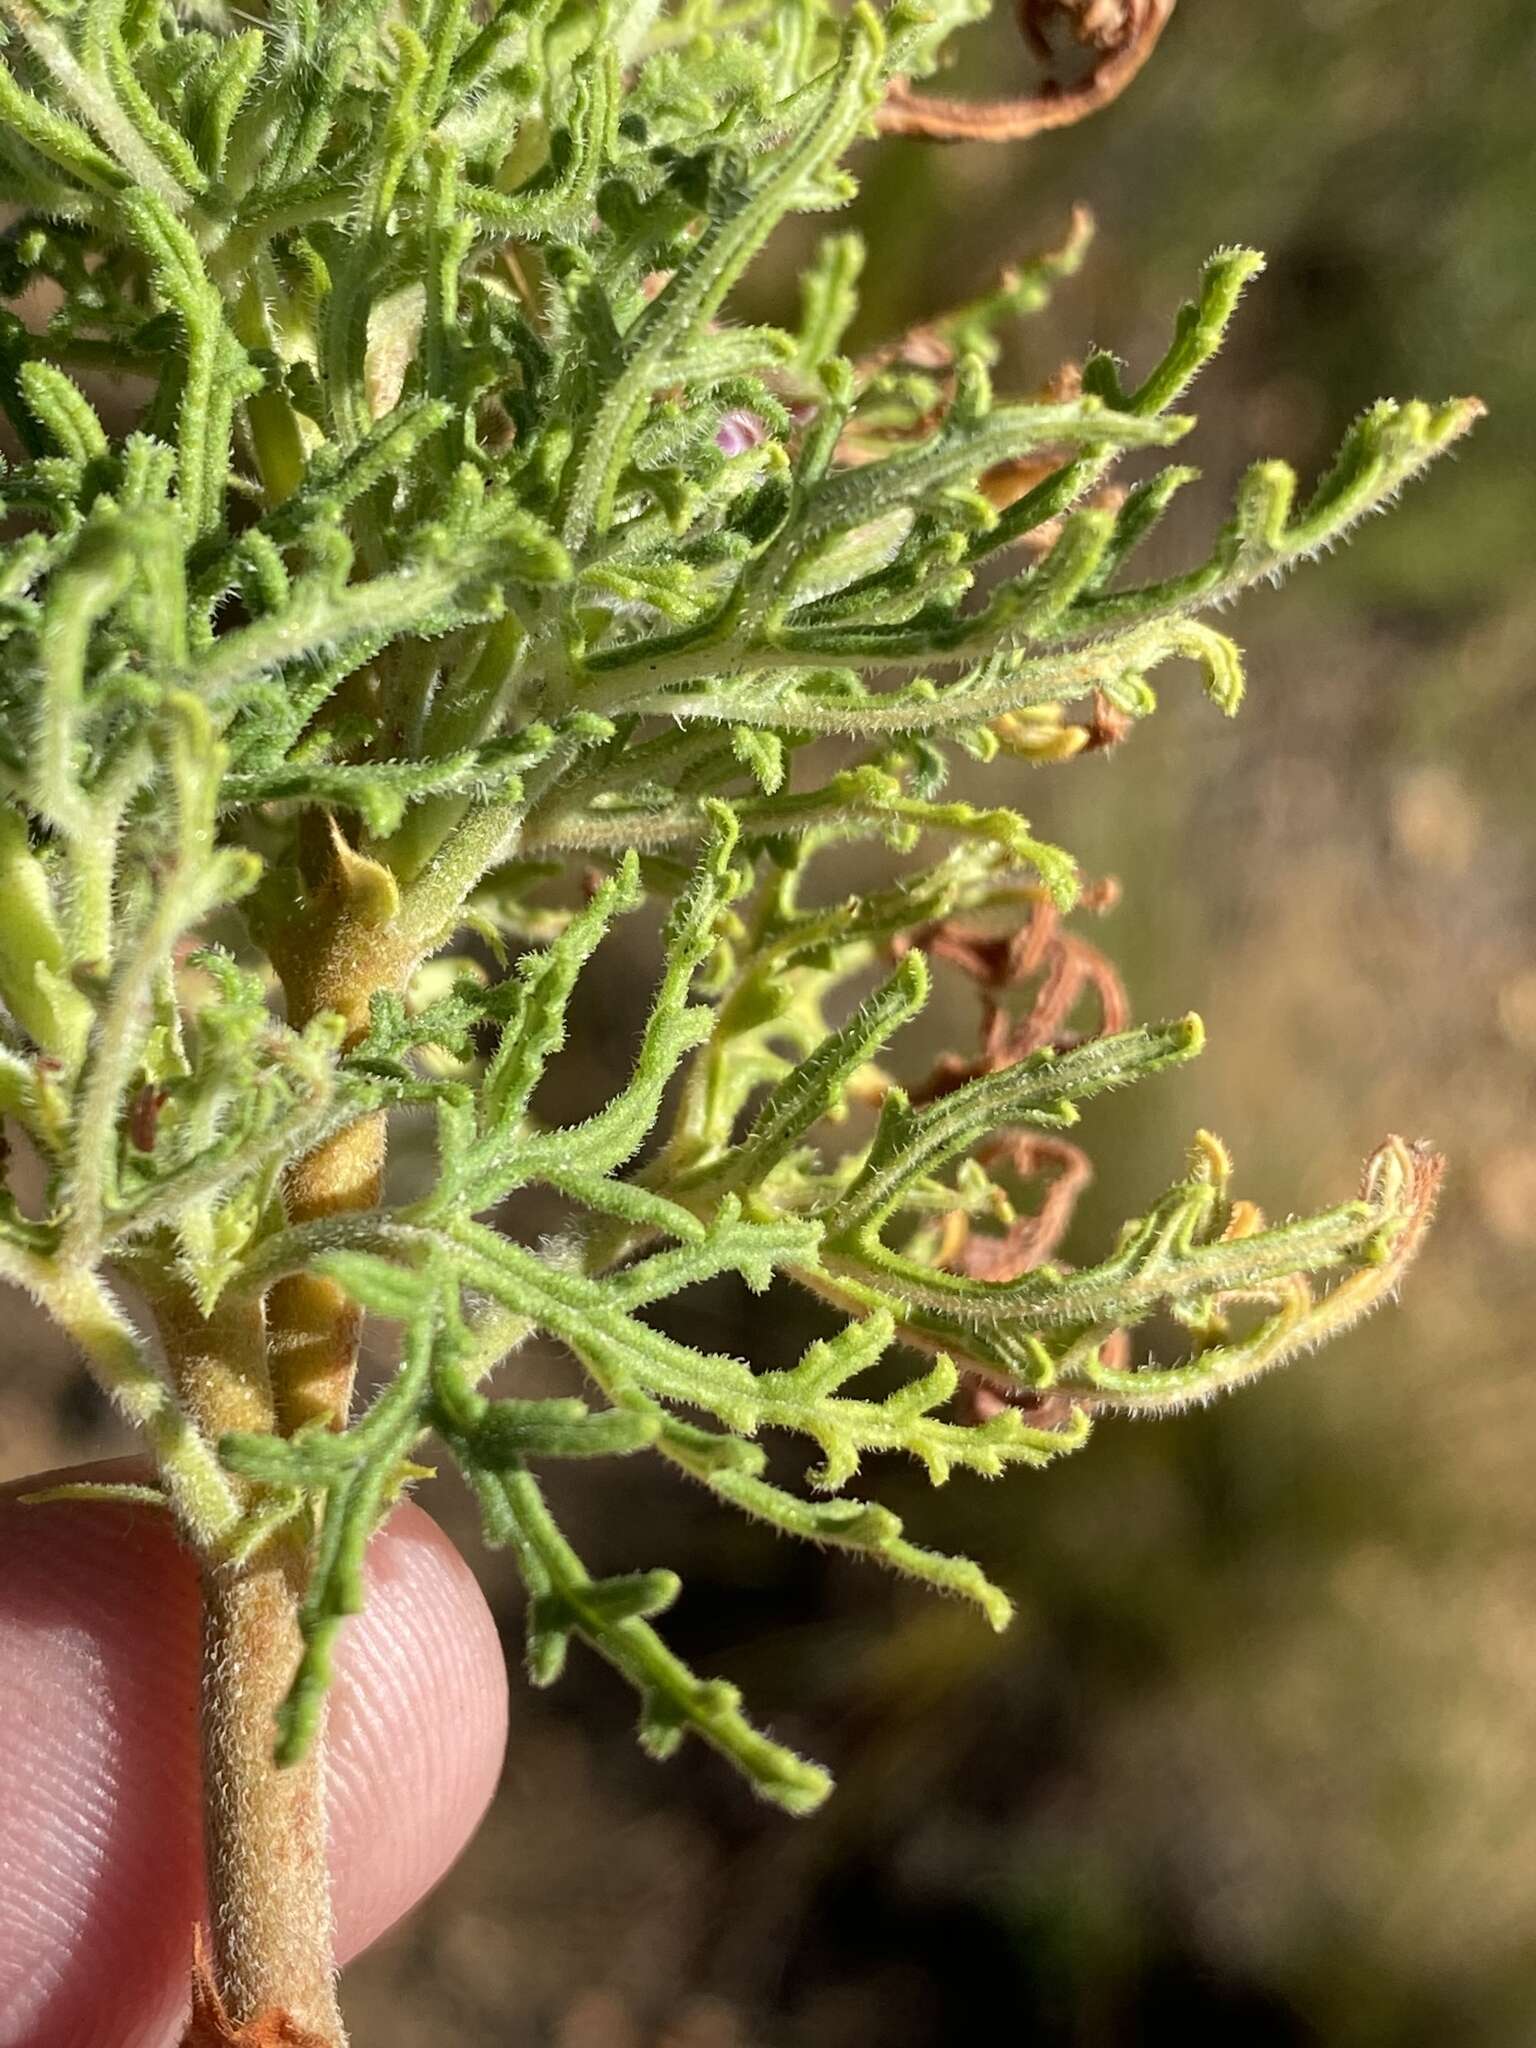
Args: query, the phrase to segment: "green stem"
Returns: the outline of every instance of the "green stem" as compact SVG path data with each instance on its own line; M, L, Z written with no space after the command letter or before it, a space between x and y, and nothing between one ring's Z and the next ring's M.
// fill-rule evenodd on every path
M239 1521L240 1505L209 1441L149 1361L144 1345L100 1277L92 1272L7 1252L0 1273L36 1297L78 1346L95 1378L123 1414L145 1431L183 1530L204 1554L217 1554Z

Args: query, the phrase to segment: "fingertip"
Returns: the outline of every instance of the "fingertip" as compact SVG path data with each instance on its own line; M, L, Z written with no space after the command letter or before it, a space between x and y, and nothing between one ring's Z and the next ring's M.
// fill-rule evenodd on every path
M367 1607L341 1648L328 1742L330 1846L340 1961L368 1946L437 1882L475 1831L496 1789L505 1749L508 1718L508 1675L497 1632L479 1585L455 1547L424 1511L405 1502L369 1548Z
M203 1911L198 1723L199 1603L196 1565L162 1514L118 1504L25 1505L0 1493L0 1963L0 2048L163 2048L177 2037L187 2002L190 1927ZM369 1546L367 1608L342 1637L328 1736L330 1847L340 1959L356 1955L436 1883L472 1834L497 1784L507 1731L507 1681L494 1625L472 1573L428 1515L405 1502Z
M0 1826L0 2042L50 2048L160 2048L183 2000L183 1961L190 1927L201 1911L197 1710L199 1634L195 1569L163 1515L114 1505L31 1505L0 1498ZM117 2017L103 2008L108 1984Z

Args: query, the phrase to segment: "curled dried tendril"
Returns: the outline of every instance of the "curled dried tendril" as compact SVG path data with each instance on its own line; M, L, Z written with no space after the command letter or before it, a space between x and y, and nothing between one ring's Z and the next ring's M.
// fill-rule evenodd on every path
M1090 1038L1122 1032L1130 1022L1130 1007L1122 981L1106 953L1067 925L1058 907L1046 894L1034 893L1027 917L1012 930L994 931L957 919L944 919L898 937L891 948L898 959L913 948L959 969L982 995L982 1042L976 1056L942 1055L929 1077L910 1092L913 1102L928 1102L975 1078L1009 1067L1043 1050L1066 1051ZM1108 878L1081 886L1076 908L1100 915L1113 909L1119 901L1119 882ZM1091 997L1096 1013L1092 1029L1070 1032L1068 1023L1085 997ZM1017 1015L1008 1000L1029 989L1029 1006Z
M1177 0L1018 0L1017 15L1022 36L1048 71L1037 90L1004 100L969 100L915 92L906 80L895 81L875 119L882 132L939 141L1013 142L1072 125L1110 104L1129 86L1149 58L1173 12ZM1062 34L1076 46L1073 65L1062 63Z

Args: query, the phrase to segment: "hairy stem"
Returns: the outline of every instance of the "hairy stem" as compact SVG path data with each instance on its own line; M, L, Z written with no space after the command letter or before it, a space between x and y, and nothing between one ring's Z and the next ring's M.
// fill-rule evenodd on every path
M505 849L521 817L520 803L474 804L410 890L398 897L383 867L330 844L327 869L314 899L320 915L313 933L289 933L277 954L291 1024L300 1027L326 1011L343 1017L350 1045L367 1031L372 997L383 991L404 991L420 958L452 930L467 894ZM285 1435L314 1420L345 1426L364 1316L354 1300L324 1275L296 1273L280 1281L270 1294L268 1347L278 1427ZM338 1132L293 1164L285 1184L285 1208L291 1226L371 1210L381 1198L387 1139L387 1115L376 1111ZM379 915L386 898L390 914Z
M207 1864L215 1978L231 2017L239 2024L275 2007L324 2042L340 2048L345 2036L335 1997L331 1913L326 1858L323 1743L315 1743L301 1762L281 1768L273 1761L273 1716L288 1687L301 1649L297 1620L305 1573L304 1546L290 1536L270 1542L255 1561L241 1567L213 1568L205 1576L202 1692Z
M327 1872L323 1742L297 1765L280 1769L274 1761L275 1718L301 1653L298 1617L307 1570L306 1537L290 1523L240 1562L205 1561L201 1706L206 1864L214 1978L232 2021L239 2025L264 2012L283 2012L329 2048L344 2048L345 2036L335 1998L331 1914ZM169 1357L185 1401L208 1436L273 1426L274 1409L260 1305L232 1301L204 1319L186 1291L171 1286L155 1304Z
M270 1296L270 1351L278 1428L286 1435L308 1422L327 1421L342 1427L348 1410L361 1333L362 1312L343 1290L322 1275L297 1273L281 1281ZM386 1117L380 1111L363 1118L320 1145L293 1166L286 1181L286 1207L290 1223L312 1222L372 1208L379 1200L385 1155Z
M343 1017L349 1044L364 1035L373 993L402 986L412 963L368 902L370 884L391 888L375 865L338 852L333 844L329 869L315 899L318 915L313 933L293 933L278 956L291 1024L300 1027L326 1011ZM285 1435L312 1420L345 1426L362 1327L362 1314L345 1292L323 1276L299 1273L286 1278L273 1290L268 1307L268 1348L278 1426ZM381 1191L387 1133L386 1117L380 1112L360 1118L293 1163L283 1189L289 1223L311 1222L374 1207Z

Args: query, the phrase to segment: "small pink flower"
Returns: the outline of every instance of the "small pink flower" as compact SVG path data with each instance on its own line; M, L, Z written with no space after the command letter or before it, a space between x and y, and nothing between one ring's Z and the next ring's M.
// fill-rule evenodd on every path
M756 413L744 408L737 408L724 413L714 436L717 445L727 456L735 456L761 444L767 437L767 425Z

